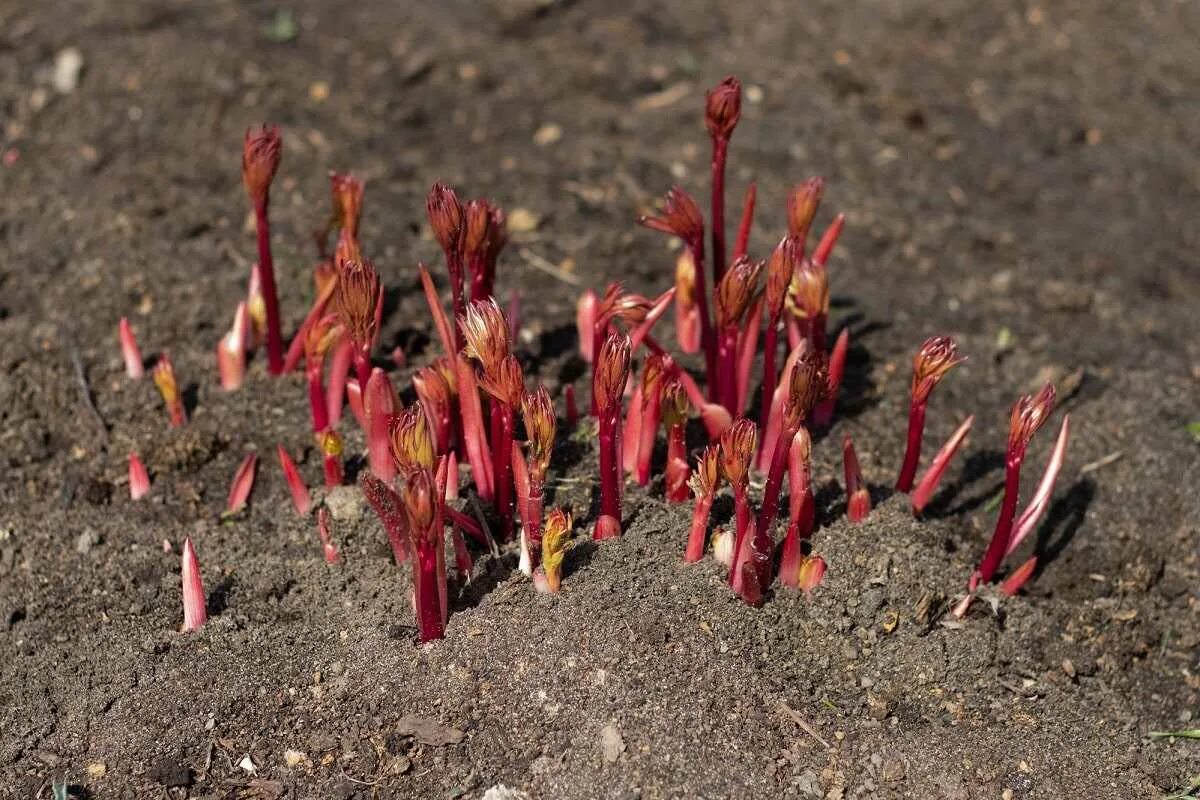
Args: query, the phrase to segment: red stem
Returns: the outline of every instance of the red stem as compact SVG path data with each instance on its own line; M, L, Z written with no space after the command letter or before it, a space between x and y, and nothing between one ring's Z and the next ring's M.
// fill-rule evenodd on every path
M600 515L593 535L595 539L601 539L620 534L621 506L621 464L618 431L621 405L619 400L600 413L599 422L600 500ZM616 525L615 531L612 527L614 520Z
M255 210L259 273L267 320L267 345L268 369L271 374L279 375L283 370L283 351L280 327L280 318L270 242L270 231L268 217L268 194L264 192L261 200L255 202Z
M513 435L514 417L513 409L498 401L493 401L493 420L499 419L498 439L493 444L496 509L500 517L502 541L510 541L514 531L514 502L512 468Z
M746 536L749 529L751 514L749 506L747 490L745 486L734 486L735 515L736 524L733 557L730 570L729 580L735 591L740 592L742 583L741 566L748 554L745 552L747 543Z
M429 543L417 546L417 557L413 560L414 578L414 593L420 641L423 643L442 638L444 634L444 624L441 609L441 596L438 589L437 547L433 543Z
M714 495L710 494L696 499L692 523L685 554L685 562L695 562L701 559L705 549L707 525Z
M898 492L909 492L912 488L919 462L925 421L926 401L919 401L914 398L910 405L906 450L900 472L895 487Z
M728 139L713 138L711 173L711 210L714 286L718 284L724 274L726 262L725 257L724 186L728 144Z
M736 411L732 412L735 416L741 415L746 406L749 393L751 371L756 354L764 300L760 297L747 317L740 333L738 345L736 385Z
M771 405L778 376L776 368L778 327L778 317L772 317L768 322L764 345L763 358L762 390L760 406L759 421L760 429L765 430L770 417Z
M667 435L668 443L667 460L665 476L666 485L665 490L666 497L669 502L676 503L686 501L689 495L688 481L690 477L690 468L687 461L687 457L684 424L680 422L669 427Z
M638 486L646 486L650 480L651 460L652 454L660 422L661 410L661 392L655 391L652 397L647 400L643 398L636 466Z
M1020 471L1024 453L1016 453L1010 452L1006 460L1006 476L1004 497L993 536L978 570L982 583L990 582L1007 552L1009 539L1012 533L1014 517L1018 500L1020 483Z
M770 528L777 512L783 477L787 466L790 448L799 428L788 426L783 429L775 445L764 490L762 502L757 520L757 530L765 535L770 535Z
M716 387L720 394L718 401L734 417L738 416L737 409L737 346L738 330L737 326L731 326L720 333L718 348L718 366Z

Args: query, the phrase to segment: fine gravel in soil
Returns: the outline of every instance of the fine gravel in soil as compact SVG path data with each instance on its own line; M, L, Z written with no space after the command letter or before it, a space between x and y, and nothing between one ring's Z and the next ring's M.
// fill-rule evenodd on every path
M1187 426L1200 419L1197 236L1200 154L1200 7L1168 0L991 4L954 0L741 3L518 0L439 3L56 2L0 6L0 798L50 797L55 781L91 798L1155 798L1185 790L1200 772L1200 743L1148 737L1149 732L1195 728L1200 706L1200 451ZM787 189L814 173L828 180L818 227L843 210L848 226L830 265L834 328L849 327L852 343L839 416L813 447L819 526L812 543L830 569L811 596L778 589L756 610L734 597L714 561L682 562L690 506L663 503L661 479L626 492L624 537L594 545L595 432L561 424L548 501L574 510L578 531L559 596L536 595L511 553L478 556L470 585L455 587L446 639L418 647L407 572L392 565L381 527L352 488L330 497L343 565L325 564L313 523L293 514L273 450L283 443L311 485L321 482L301 375L270 379L259 353L240 392L220 392L212 351L244 292L255 244L239 173L242 132L262 120L284 126L284 159L273 193L274 248L287 333L311 303L312 234L328 212L328 170L353 171L367 182L362 238L388 289L378 360L408 397L411 372L439 354L414 267L424 259L445 286L440 257L424 219L423 194L437 178L502 204L514 223L497 282L501 298L520 291L525 325L517 349L529 378L588 397L585 366L575 353L574 298L613 279L652 296L671 284L675 256L663 237L633 224L674 183L707 197L708 147L701 119L703 90L733 72L746 82L746 104L732 147L729 204L755 179L760 201L751 250L761 258L782 233ZM1027 494L1066 412L1073 431L1058 489L1036 537L1039 572L1016 599L980 598L961 622L948 614L994 525L1010 404L1048 379L1057 382L1061 406L1030 449ZM925 337L951 333L970 359L945 378L931 400L926 458L968 413L977 415L971 438L922 521L890 490L902 451L911 353ZM119 317L130 316L147 357L169 349L185 390L191 423L172 431L151 383L126 380L115 338ZM186 535L196 543L208 595L209 624L181 635L178 549ZM876 507L861 526L846 522L839 443L852 434ZM260 473L247 511L218 519L235 467L256 450ZM147 501L129 501L125 459L139 452L154 481ZM409 358L402 370L384 356L399 345ZM713 513L726 526L732 505L723 495ZM347 451L363 451L351 418Z

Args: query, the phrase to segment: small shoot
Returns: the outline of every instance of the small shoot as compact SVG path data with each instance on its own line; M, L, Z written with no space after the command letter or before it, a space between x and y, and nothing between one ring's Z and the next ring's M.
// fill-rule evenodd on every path
M205 595L197 556L191 538L187 537L182 548L181 563L182 596L184 619L182 629L184 633L198 631L207 620Z
M153 380L167 409L171 427L183 427L187 422L187 415L173 365L168 354L164 352L159 357L152 371Z
M572 547L571 535L573 528L572 514L559 508L555 508L546 517L541 544L541 556L540 563L534 573L534 586L541 593L556 593L560 590L562 566L566 552Z
M622 502L621 464L619 446L620 421L622 394L629 377L630 361L630 338L626 335L612 330L597 353L593 382L593 397L596 403L599 425L600 511L593 533L593 539L601 540L617 536L621 534Z
M150 479L147 470L136 452L130 452L128 462L128 471L130 494L131 500L135 501L140 500L149 494L151 487Z
M947 372L965 359L958 356L957 346L952 338L944 336L927 338L913 359L913 372L910 391L911 397L908 426L906 450L896 485L897 492L909 492L912 488L919 462L925 423L926 408L930 394Z
M119 340L122 357L128 377L133 380L140 380L145 375L144 362L132 328L127 318L122 317L119 323Z
M312 507L312 502L309 490L300 474L296 465L288 452L282 445L277 445L277 456L287 484L292 504L297 514L301 517L308 517Z
M846 435L843 441L843 453L844 475L847 498L847 516L851 523L858 524L865 520L871 509L871 502L869 492L863 480L861 469L856 454L851 437Z
M245 134L242 159L243 182L254 209L255 215L259 273L266 319L268 368L271 374L280 374L283 370L283 353L279 311L270 241L270 229L268 213L270 187L281 160L282 142L279 127L263 125L260 130L249 129Z
M246 505L254 485L258 455L250 452L241 462L232 481L225 510L221 515L222 519L228 519L239 513Z
M965 420L942 446L911 494L911 506L914 517L920 515L934 494L946 469L967 436L973 424L974 416L972 415Z

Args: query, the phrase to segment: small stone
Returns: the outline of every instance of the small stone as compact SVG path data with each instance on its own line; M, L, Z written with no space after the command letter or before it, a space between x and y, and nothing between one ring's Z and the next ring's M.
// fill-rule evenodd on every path
M546 123L537 130L534 135L533 140L536 145L543 147L553 144L559 141L562 137L563 132L561 126L555 123Z
M406 755L399 755L394 758L389 766L389 772L393 775L402 775L408 772L411 768L411 761Z
M238 763L238 767L248 774L256 774L257 770L257 766L249 754L246 754Z
M99 543L99 536L92 528L88 528L79 534L75 541L75 548L76 552L82 555L87 555L93 547Z
M104 761L96 761L88 764L86 768L86 772L90 779L96 779L103 778L108 770Z
M77 88L80 75L85 61L80 51L74 47L68 47L56 53L51 81L54 89L61 94L70 94Z
M325 497L324 503L329 509L335 521L355 523L362 519L364 499L360 491L356 486L338 486L329 490Z
M616 726L611 723L601 729L600 733L602 754L605 762L610 763L616 763L626 748L622 735Z
M509 215L507 221L507 228L510 233L520 234L532 232L538 228L542 219L529 209L522 207L516 207Z
M306 753L297 750L287 749L283 755L285 764L290 768L294 768L308 759Z
M486 791L483 796L483 800L530 800L530 796L526 793L518 789L508 787L503 784L497 784Z
M312 101L318 103L322 103L327 100L330 94L330 88L328 83L324 81L316 81L309 86L309 96Z

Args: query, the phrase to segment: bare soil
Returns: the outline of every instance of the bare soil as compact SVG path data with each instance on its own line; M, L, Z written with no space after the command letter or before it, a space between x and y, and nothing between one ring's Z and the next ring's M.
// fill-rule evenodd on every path
M0 661L0 798L48 797L60 778L81 798L479 798L500 783L536 798L1156 798L1185 788L1200 769L1196 742L1148 739L1148 731L1196 727L1200 689L1200 457L1185 425L1200 418L1197 237L1200 184L1200 8L1170 0L991 4L953 0L854 2L546 2L171 2L0 4ZM368 182L363 238L389 289L379 361L398 344L411 358L397 385L436 354L414 264L441 262L424 222L423 193L438 178L527 216L502 259L499 290L523 295L523 363L558 396L567 381L588 396L571 320L578 291L616 279L650 295L670 284L674 259L663 238L632 223L673 182L707 196L707 142L700 119L703 89L733 72L749 87L733 147L730 205L752 178L760 185L756 253L780 236L787 188L813 173L829 180L821 222L844 209L849 225L831 265L836 325L853 332L846 395L834 427L814 448L821 524L814 541L830 572L811 598L778 590L757 610L730 594L715 563L682 563L689 507L663 504L660 485L627 493L625 537L591 545L593 437L563 430L552 501L575 509L580 531L559 597L535 595L511 555L478 558L475 579L456 596L445 641L415 646L407 574L391 565L380 525L352 501L334 526L345 564L326 566L312 524L293 515L273 454L277 442L299 454L309 483L320 482L300 376L270 379L257 358L243 391L220 392L211 353L244 289L254 249L238 167L242 131L265 119L285 126L285 157L273 196L276 262L289 332L311 301L312 232L328 209L327 170L353 170ZM945 614L991 534L1010 403L1048 378L1057 381L1074 428L1066 468L1037 542L1041 568L1026 593L953 622ZM970 412L976 429L926 520L916 522L890 488L901 454L910 356L933 333L952 333L970 358L935 393L928 439L940 441ZM115 339L120 316L130 316L147 356L169 348L187 392L192 423L170 431L152 385L125 380ZM177 552L184 535L195 539L209 596L211 621L199 634L181 635ZM853 435L877 508L863 526L846 524L837 443ZM250 510L225 524L217 520L236 464L251 449L263 455ZM141 452L155 483L148 502L128 501L126 456ZM54 62L70 47L84 58L77 85L53 85ZM1035 441L1028 473L1040 470L1054 432Z

